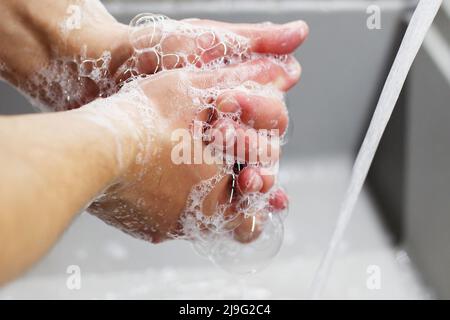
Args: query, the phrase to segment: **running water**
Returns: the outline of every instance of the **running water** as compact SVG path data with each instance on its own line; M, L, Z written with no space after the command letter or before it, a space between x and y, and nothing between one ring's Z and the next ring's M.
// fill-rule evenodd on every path
M344 199L341 205L336 227L330 241L329 246L319 266L312 284L312 298L318 300L327 282L338 246L343 236L352 214L380 141L397 101L409 71L427 33L440 7L442 0L421 0L418 5L413 15L383 89L366 135L362 145L355 161L350 182Z

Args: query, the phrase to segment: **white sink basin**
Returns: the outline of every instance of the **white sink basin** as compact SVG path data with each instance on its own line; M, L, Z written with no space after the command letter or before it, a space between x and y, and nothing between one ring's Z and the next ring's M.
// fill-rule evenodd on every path
M284 163L280 179L292 196L289 215L285 222L285 239L280 253L265 270L255 275L244 278L227 273L196 254L189 243L177 241L153 245L134 239L108 226L96 218L85 213L77 219L49 255L25 277L0 290L0 298L20 298L103 299L107 298L140 299L176 299L197 298L201 299L224 298L235 299L246 298L289 299L308 298L308 291L312 277L325 248L335 222L340 200L348 180L351 164L350 159L338 159L332 160L315 159L309 162ZM428 294L413 271L405 253L392 247L376 216L376 207L368 193L364 192L359 201L354 218L347 233L323 298L351 298L372 299L427 298ZM78 265L81 269L81 290L69 290L65 284L69 276L66 272L68 265ZM379 266L381 274L381 289L371 291L366 285L369 275L366 269L372 265Z
M263 6L254 9L245 5L243 10L220 1L220 11L196 5L194 13L187 4L170 5L136 2L111 7L121 21L127 21L139 12L165 13L175 18L193 16L232 21L286 21L303 18L311 25L311 38L297 54L304 67L302 83L287 96L294 131L284 152L285 160L281 167L281 181L291 197L290 213L285 222L285 239L279 254L268 268L252 277L240 278L229 274L215 267L195 253L189 243L177 241L154 245L133 239L87 214L79 216L51 252L25 276L0 289L0 299L15 298L43 299L48 298L74 299L133 298L142 299L165 298L271 298L275 299L308 298L308 290L319 261L326 247L336 221L339 205L347 184L355 151L360 142L386 70L398 42L399 26L405 5L404 1L382 1L383 13L383 28L374 32L365 28L366 12L360 1L321 1L319 6L315 1L302 1L290 8L286 5L279 10L265 11ZM431 296L412 268L404 251L392 245L390 239L378 219L378 207L368 191L364 189L333 270L323 298L352 298L371 299L426 298ZM22 106L21 112L30 110L23 99L0 82L0 113L17 113L19 109L5 109L5 106ZM81 268L81 290L69 290L65 284L69 276L66 271L71 264ZM379 271L381 288L375 289L366 285L374 266Z

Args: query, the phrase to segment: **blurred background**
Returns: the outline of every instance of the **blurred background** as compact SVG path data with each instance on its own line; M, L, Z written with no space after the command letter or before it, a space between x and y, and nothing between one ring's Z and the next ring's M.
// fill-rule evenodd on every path
M185 242L170 242L155 246L130 238L85 213L78 218L51 252L25 276L0 290L0 298L89 298L107 299L198 298L253 298L280 299L307 298L313 275L326 248L335 224L340 203L349 180L352 165L411 14L418 1L413 0L367 1L360 0L308 1L127 1L112 0L103 2L118 20L127 23L137 14L143 12L161 13L175 19L194 17L237 22L285 22L298 19L306 20L311 28L310 38L296 54L303 67L302 81L286 96L291 119L289 141L285 149L280 178L291 198L290 212L285 224L285 238L281 250L267 269L253 276L241 277L226 273L199 257ZM450 169L450 1L444 0L444 4L416 60L379 149L350 226L342 243L323 297L350 299L411 299L450 298ZM33 112L27 101L6 84L0 82L0 114ZM66 286L70 265L80 266L83 284L80 290L72 290ZM376 29L367 22L378 7L381 25Z

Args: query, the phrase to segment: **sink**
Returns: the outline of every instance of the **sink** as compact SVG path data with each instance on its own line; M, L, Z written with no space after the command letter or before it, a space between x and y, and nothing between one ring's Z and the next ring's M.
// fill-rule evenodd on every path
M301 1L253 2L249 1L208 3L170 2L111 1L107 3L112 13L121 21L126 22L139 12L162 13L176 19L193 16L234 22L287 21L304 18L311 27L310 40L296 53L303 67L302 81L286 96L291 119L289 141L283 153L280 175L281 184L287 189L291 200L288 217L285 221L285 238L280 252L266 269L254 275L244 277L227 273L196 254L188 242L176 241L153 245L127 236L86 213L80 214L47 256L22 277L0 289L0 299L213 299L309 299L309 289L315 271L326 248L336 221L340 203L349 180L353 161L405 27L405 19L412 1L378 1L382 11L382 30L369 30L366 26L366 3L361 1ZM403 157L392 152L389 158L381 153L376 160L377 169L373 172L358 201L354 216L342 242L323 297L333 299L425 299L435 297L435 287L425 271L414 263L410 242L385 220L390 211L384 200L390 198L379 191L385 187L383 166L388 161L404 161ZM0 84L0 114L33 112L26 100L5 84ZM70 290L66 284L69 277L68 266L79 266L81 273L81 290ZM382 152L395 137L396 129L390 127ZM370 285L375 272L379 278L379 287ZM401 218L397 225L405 224Z

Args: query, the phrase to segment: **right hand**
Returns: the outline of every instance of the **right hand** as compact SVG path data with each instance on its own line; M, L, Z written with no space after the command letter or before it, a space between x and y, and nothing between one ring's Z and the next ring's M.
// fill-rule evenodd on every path
M202 181L209 179L219 173L224 166L215 164L185 164L177 165L172 162L171 153L175 144L171 139L172 132L177 129L190 130L194 119L205 118L193 101L205 100L204 93L213 88L222 88L214 101L208 101L225 113L239 110L238 119L231 123L226 123L236 128L279 129L282 134L286 129L288 120L285 105L279 97L243 90L238 87L251 81L263 86L272 85L284 92L297 82L300 76L300 66L294 58L289 59L285 67L266 58L262 58L237 65L225 67L214 71L189 71L182 69L164 73L139 81L139 88L133 89L144 94L147 105L136 103L130 97L137 96L128 92L124 99L120 99L121 93L108 99L110 103L128 100L129 104L125 111L133 113L136 122L134 127L141 127L140 144L147 147L141 150L141 158L146 162L134 163L125 170L121 178L89 207L89 211L108 223L115 226L132 235L153 242L159 242L177 235L190 236L183 233L182 216L185 211L191 190ZM271 189L274 183L274 176L262 175L258 168L246 167L238 178L240 196L250 192L262 193L273 192L275 198L266 204L274 211L281 210L287 205L287 199L283 192ZM202 214L206 217L216 214L218 206L227 202L230 196L230 174L226 175L218 179L201 203ZM233 231L236 239L242 242L249 242L258 234L250 231L252 227L251 219L233 210L239 210L230 205L225 214L240 214L240 225ZM225 124L222 120L209 122L215 129ZM113 113L106 113L109 117L114 117ZM234 101L234 107L228 102Z
M77 108L99 97L106 97L119 90L119 84L131 76L130 66L134 74L152 74L162 69L180 68L194 60L196 65L230 55L231 51L218 43L219 38L237 39L232 43L241 48L248 44L249 53L274 54L291 54L308 36L308 26L302 20L282 25L268 24L235 24L204 20L187 20L179 21L169 20L132 27L117 22L98 0L93 0L81 2L77 0L21 0L9 2L0 3L0 9L9 14L2 20L6 24L16 26L15 33L7 32L0 34L0 41L11 44L0 53L0 59L6 65L0 72L1 76L30 96L38 106L58 111ZM81 19L78 27L63 31L66 24L78 15ZM161 48L157 52L149 50L162 41ZM183 53L186 59L173 58L175 54ZM190 28L191 36L178 30ZM161 33L164 29L165 36L161 40ZM199 62L191 56L201 58ZM45 5L46 11L40 10Z

